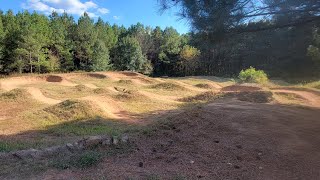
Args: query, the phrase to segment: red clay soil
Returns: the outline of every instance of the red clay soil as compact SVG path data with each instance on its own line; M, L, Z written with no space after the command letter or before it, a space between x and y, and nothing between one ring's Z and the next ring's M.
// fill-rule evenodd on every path
M101 179L105 177L109 179L150 179L157 177L161 179L183 179L204 179L208 180L217 179L279 179L283 180L302 179L319 179L320 175L320 118L320 109L316 109L270 104L260 104L244 102L231 99L222 99L217 102L172 116L168 119L169 123L163 124L150 136L142 135L134 140L136 147L135 152L106 158L98 166L83 170L69 170L63 171L51 170L43 174L39 179Z
M47 76L46 79L47 82L62 82L63 78L59 76L53 75L49 75L51 76Z
M247 92L258 91L262 89L259 87L252 86L236 85L230 85L232 86L228 86L221 89L221 91L228 92L228 91L231 92L229 91L236 92Z
M95 73L88 73L87 75L90 77L99 79L103 79L107 78L107 76L103 74Z

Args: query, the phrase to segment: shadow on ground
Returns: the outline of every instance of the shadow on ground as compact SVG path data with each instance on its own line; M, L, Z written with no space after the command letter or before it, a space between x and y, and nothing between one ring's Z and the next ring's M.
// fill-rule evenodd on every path
M200 104L172 111L158 113L146 114L142 120L153 122L146 125L105 120L99 118L87 121L75 121L53 126L41 131L30 131L19 134L0 138L9 141L23 140L21 142L35 138L46 138L45 141L57 142L60 137L68 135L71 140L90 134L116 134L125 132L129 133L131 138L131 146L123 148L96 150L100 153L111 152L108 156L104 156L96 163L85 168L74 166L64 166L60 168L53 166L50 160L27 162L15 160L8 160L8 162L1 162L1 178L66 179L190 179L317 179L320 175L320 151L320 109L296 106L274 104L252 103L240 101L230 98L223 98L209 104Z

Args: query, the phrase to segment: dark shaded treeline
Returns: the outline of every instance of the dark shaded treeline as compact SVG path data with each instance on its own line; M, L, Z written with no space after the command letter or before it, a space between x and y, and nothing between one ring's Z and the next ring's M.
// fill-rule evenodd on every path
M191 33L180 35L172 26L163 30L158 27L152 28L139 23L128 28L109 24L100 19L95 22L85 13L76 23L73 17L65 13L60 15L54 12L48 17L35 12L31 13L26 11L15 14L11 11L5 13L0 12L0 70L2 74L19 73L29 73L66 72L82 70L87 71L122 70L135 71L156 76L214 75L221 76L236 76L241 70L252 66L264 70L272 77L311 79L320 77L320 38L318 31L319 21L314 21L298 25L279 28L273 28L278 21L286 21L286 17L278 15L271 18L249 23L241 23L236 26L232 26L233 29L244 29L248 31L231 31L227 33L218 31L213 32L196 29Z

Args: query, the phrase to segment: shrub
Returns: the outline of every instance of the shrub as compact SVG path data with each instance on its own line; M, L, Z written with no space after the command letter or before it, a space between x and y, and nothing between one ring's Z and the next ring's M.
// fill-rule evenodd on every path
M268 80L267 74L262 70L256 70L255 68L251 67L249 69L243 70L239 73L239 79L243 82L254 83L258 83L262 84L267 82Z

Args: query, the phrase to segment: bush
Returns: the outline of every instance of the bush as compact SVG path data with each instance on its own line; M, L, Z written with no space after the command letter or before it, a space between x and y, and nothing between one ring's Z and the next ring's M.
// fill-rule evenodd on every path
M249 69L243 70L239 73L239 79L243 82L254 83L258 83L262 84L267 82L268 80L267 74L262 70L256 70L255 68L251 67Z

